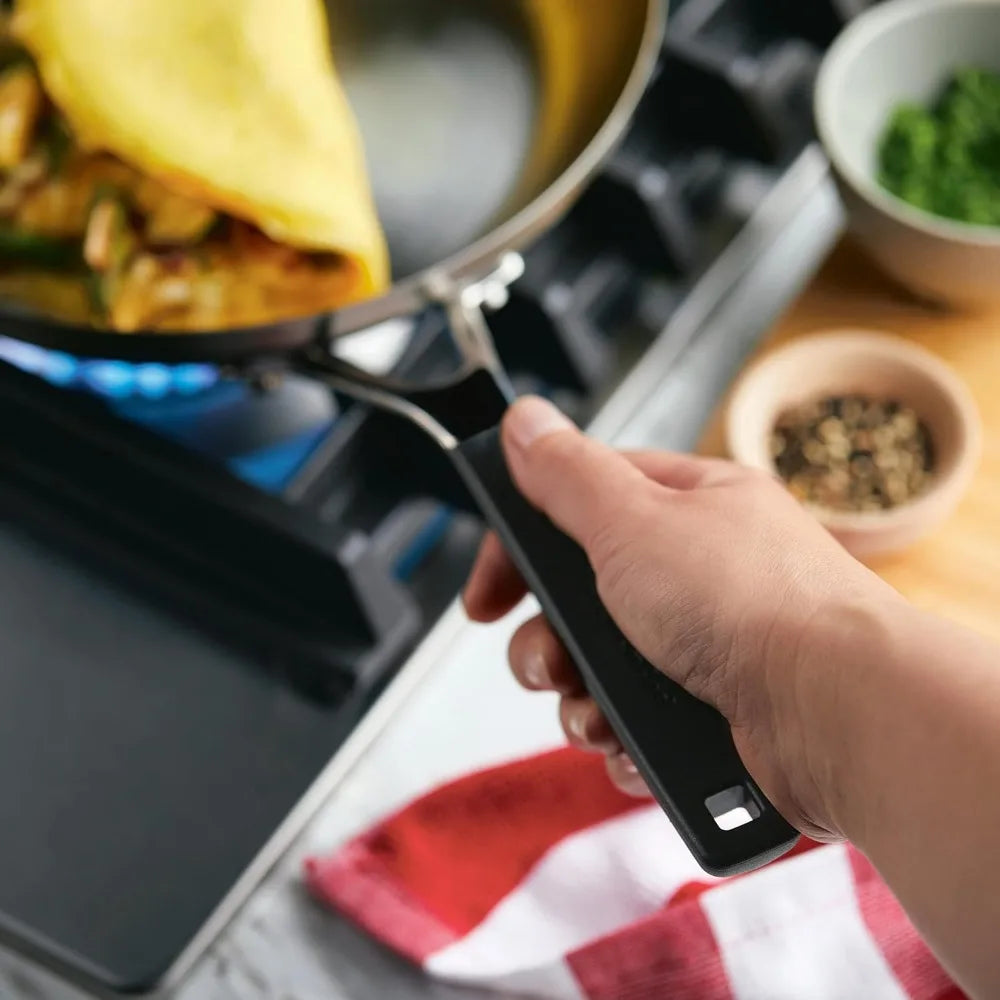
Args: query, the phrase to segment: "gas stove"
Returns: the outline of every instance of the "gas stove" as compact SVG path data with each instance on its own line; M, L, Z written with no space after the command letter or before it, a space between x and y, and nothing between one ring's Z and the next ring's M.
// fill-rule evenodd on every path
M474 506L441 451L407 423L335 396L306 379L261 387L207 365L139 365L73 358L0 338L0 551L0 712L0 823L7 833L0 863L0 930L9 942L87 983L106 979L99 956L131 949L137 970L170 965L454 600L483 530ZM685 405L693 429L765 326L748 323L742 339L721 342L708 320L733 302L761 247L778 238L825 175L812 141L810 99L821 53L852 10L848 0L687 0L675 7L659 65L625 141L568 216L524 252L525 273L489 320L517 389L547 394L582 424L621 428L626 411L682 363L703 364L700 401L659 395L676 447ZM456 362L440 312L429 311L343 341L353 361L417 381L430 381ZM783 277L752 290L778 312L800 277L785 261ZM115 904L96 913L92 901L110 893Z

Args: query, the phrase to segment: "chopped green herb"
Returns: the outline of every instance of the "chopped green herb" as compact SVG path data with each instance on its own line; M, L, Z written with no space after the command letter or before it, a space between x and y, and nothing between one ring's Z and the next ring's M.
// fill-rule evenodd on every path
M58 269L78 267L82 262L78 243L56 239L6 226L0 225L0 261L23 265L32 265Z
M930 109L909 103L898 106L891 116L879 149L879 182L903 201L937 215L968 223L1000 226L1000 74L977 68L965 68L957 71L937 102Z

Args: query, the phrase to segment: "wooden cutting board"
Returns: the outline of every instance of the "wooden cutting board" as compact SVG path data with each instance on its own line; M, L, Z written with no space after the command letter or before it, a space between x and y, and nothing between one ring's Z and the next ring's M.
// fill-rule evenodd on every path
M917 302L886 280L850 241L839 245L808 288L788 310L758 352L757 357L791 339L811 333L840 328L879 330L903 336L933 351L953 367L966 382L977 401L984 424L984 453L972 486L949 521L911 549L894 556L871 560L872 568L916 604L1000 639L1000 309L988 315L962 315L937 310ZM707 428L700 450L708 454L723 454L722 419L725 401Z

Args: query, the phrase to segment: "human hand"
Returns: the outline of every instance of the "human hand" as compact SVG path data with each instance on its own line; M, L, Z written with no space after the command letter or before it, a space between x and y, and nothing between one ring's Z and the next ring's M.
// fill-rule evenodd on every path
M853 695L856 678L845 679L853 653L844 636L856 642L872 609L898 599L893 591L851 557L772 478L722 461L658 452L622 454L584 436L550 404L530 397L514 405L503 423L502 440L511 475L527 498L584 547L594 571L600 597L625 635L650 662L697 697L715 706L730 721L739 755L762 790L791 823L815 838L841 838L836 805L839 734L824 709ZM539 616L521 626L512 639L509 656L514 675L529 690L556 690L561 696L560 719L571 744L606 754L612 780L629 793L641 794L645 787L545 619ZM463 597L470 617L483 623L501 618L523 598L526 587L494 536L486 537Z

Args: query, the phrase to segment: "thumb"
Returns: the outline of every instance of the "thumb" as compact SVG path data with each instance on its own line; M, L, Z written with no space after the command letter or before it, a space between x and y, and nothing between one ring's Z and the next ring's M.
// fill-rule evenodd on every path
M584 548L597 575L626 540L623 534L638 532L637 518L657 489L655 484L618 452L584 435L554 406L539 397L524 397L516 402L505 416L502 427L502 442L507 463L517 486L527 499Z

